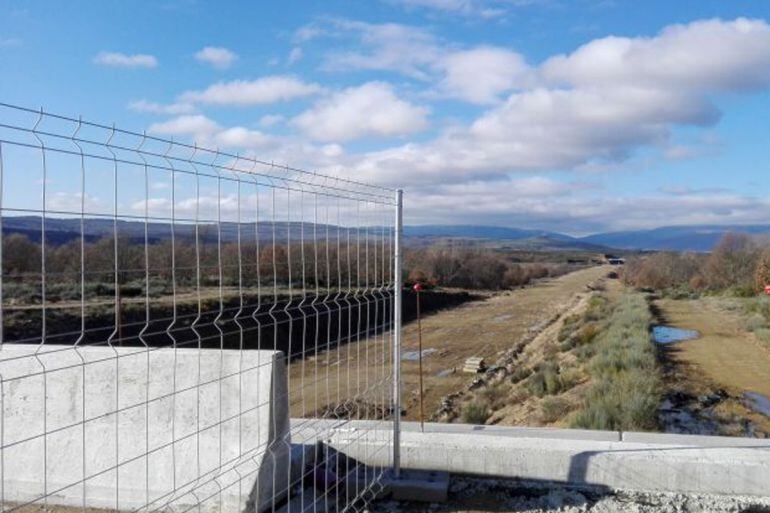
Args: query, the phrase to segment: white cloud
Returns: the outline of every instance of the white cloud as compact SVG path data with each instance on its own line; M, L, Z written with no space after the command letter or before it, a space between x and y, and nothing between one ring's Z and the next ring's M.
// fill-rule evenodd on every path
M317 38L327 34L327 30L316 23L312 24L306 25L296 30L292 38L294 42L300 44Z
M425 29L396 23L374 24L364 22L341 19L331 20L332 29L344 35L352 35L359 40L358 48L362 46L368 50L363 52L359 50L332 52L325 56L324 68L331 71L355 69L396 71L410 77L425 80L431 75L425 70L441 58L442 52L435 37ZM326 33L319 30L319 35Z
M132 110L140 112L147 112L157 114L175 115L191 113L195 111L194 105L187 103L181 103L163 104L152 102L145 100L139 100L130 103L128 107Z
M252 81L240 80L228 82L219 82L202 91L188 91L179 98L183 102L243 106L273 103L281 101L286 101L315 94L323 90L319 85L312 83L306 83L294 77L288 76L275 75L260 78Z
M360 155L354 165L359 172L371 177L386 177L393 183L425 183L437 180L460 182L478 177L499 177L511 172L585 169L624 161L640 148L652 146L671 157L683 157L686 152L671 142L671 130L678 126L708 127L716 123L721 115L712 98L723 91L746 92L770 85L770 27L765 22L739 19L731 22L713 20L666 28L653 38L605 38L585 45L572 54L547 60L542 67L531 70L533 77L541 76L546 80L513 93L504 102L489 109L467 125L449 128L432 140L422 143L412 143ZM492 100L494 88L463 91L471 98ZM490 82L504 85L504 80Z
M221 128L216 122L201 114L195 115L183 115L164 122L155 123L150 126L148 131L152 133L164 135L189 135L199 137L208 137Z
M395 72L411 78L436 84L434 93L478 104L494 103L501 94L534 82L535 78L532 70L519 53L505 48L490 46L484 46L462 49L441 40L425 28L394 23L375 24L343 19L332 19L324 25L317 24L313 36L341 39L352 38L354 50L333 50L324 56L322 67L328 71L371 70Z
M321 147L320 150L323 155L333 158L342 156L344 154L344 150L342 146L338 144L328 144Z
M521 179L506 178L489 181L470 181L466 183L408 188L404 197L408 224L427 223L492 224L544 229L580 234L611 230L654 228L660 226L696 224L762 224L770 214L770 201L723 190L683 190L673 194L658 195L618 196L602 190L594 191L589 185L581 183L565 183L538 176Z
M428 112L426 108L416 106L397 97L390 85L383 82L370 82L357 87L351 87L320 100L309 110L294 118L292 122L313 139L324 141L345 141L370 136L399 136L422 131L428 126L427 117Z
M270 127L281 123L285 120L285 116L278 114L266 114L260 118L259 122L260 126L265 127Z
M210 65L218 69L228 69L238 57L234 52L222 47L217 47L207 46L194 54L195 59L199 61Z
M441 60L439 65L446 74L439 85L439 89L449 96L463 99L476 104L485 104L494 103L499 100L499 95L525 85L531 81L531 70L521 55L503 48L489 47L479 47L468 50L460 51L451 53Z
M146 54L136 54L130 55L117 52L103 52L96 55L93 60L96 64L114 67L133 68L154 68L158 66L158 61L154 56Z
M740 18L729 22L717 19L698 21L689 24L669 26L652 38L607 37L595 40L581 47L571 54L556 56L545 62L542 68L543 75L547 80L585 87L631 85L637 87L660 88L683 88L695 92L748 91L767 87L770 82L770 27L765 21Z
M524 5L526 0L505 1L463 0L389 0L390 3L399 4L411 9L418 8L422 8L439 12L454 14L459 14L469 16L479 16L483 18L493 18L503 15L507 12L507 8L513 5ZM526 3L530 3L534 0L530 0Z
M225 128L209 118L201 114L179 116L166 121L152 124L149 128L150 133L169 136L184 136L191 137L201 146L212 148L261 148L276 142L275 138L265 133L240 126L236 126Z
M642 145L663 144L668 138L670 126L674 124L706 125L714 122L719 115L710 103L683 93L626 88L607 90L551 90L542 88L511 95L503 104L488 111L466 127L451 128L429 142L419 144L409 143L399 147L368 153L361 158L358 168L372 176L386 176L397 182L457 181L484 175L498 176L511 172L523 172L537 170L573 169L581 165L597 161L616 161L626 159L632 150Z
M273 138L259 131L249 129L242 127L232 127L223 130L217 133L214 139L218 146L223 147L233 147L246 148L263 147L273 142Z
M302 48L298 47L294 47L290 52L287 61L289 65L291 65L299 61L303 56L303 52Z

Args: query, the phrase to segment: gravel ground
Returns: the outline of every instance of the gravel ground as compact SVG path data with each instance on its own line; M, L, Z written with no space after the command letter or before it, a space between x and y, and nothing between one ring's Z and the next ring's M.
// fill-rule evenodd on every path
M459 478L453 477L450 486L450 494L448 502L444 504L402 503L391 501L382 501L371 505L369 511L373 513L420 512L464 512L471 513L494 512L517 512L540 513L552 512L575 513L581 512L602 513L753 513L770 513L770 496L766 498L702 495L622 492L578 491L552 486L547 487L528 485L513 481Z

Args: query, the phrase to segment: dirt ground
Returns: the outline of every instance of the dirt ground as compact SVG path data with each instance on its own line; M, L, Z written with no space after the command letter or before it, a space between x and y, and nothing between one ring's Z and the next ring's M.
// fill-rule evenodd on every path
M700 338L681 342L667 348L668 355L677 364L680 375L676 376L676 386L700 396L722 389L730 396L714 408L714 413L729 423L731 419L749 419L766 433L770 432L770 419L746 408L741 400L742 393L750 390L770 397L770 352L757 341L754 334L743 329L740 316L721 307L718 298L703 298L692 300L662 299L654 302L661 312L663 322L669 325L687 329L698 330Z
M585 292L587 285L607 274L609 267L603 266L583 269L551 280L545 280L526 288L490 294L487 300L470 302L458 307L433 314L422 319L423 350L432 351L423 358L423 368L425 399L424 408L426 421L438 409L444 397L466 387L476 376L461 371L465 360L475 356L484 358L488 364L492 364L526 334L544 328L542 322L561 313L574 304L576 294ZM338 404L354 394L368 403L383 403L383 385L388 379L389 366L390 350L387 340L378 339L355 344L292 364L290 371L291 405L293 414L314 412L329 404ZM402 361L403 405L408 420L417 420L419 416L419 374L417 361ZM402 352L417 351L417 322L412 322L404 328Z

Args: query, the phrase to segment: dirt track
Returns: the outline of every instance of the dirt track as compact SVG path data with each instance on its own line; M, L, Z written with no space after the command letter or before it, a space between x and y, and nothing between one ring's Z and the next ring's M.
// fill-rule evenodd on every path
M487 300L470 302L458 307L442 311L423 318L423 350L435 350L424 358L425 417L429 418L438 408L443 397L465 387L475 376L461 372L465 359L474 356L483 357L489 363L494 363L500 355L525 335L568 307L574 301L575 295L586 290L586 285L608 273L608 267L593 267L574 272L552 280L543 281L526 288L491 294ZM387 379L383 374L382 358L390 358L389 349L381 340L344 346L337 355L337 351L304 361L304 372L300 363L293 363L290 376L293 415L311 412L351 395L357 395L370 403L376 403L383 399L381 387L366 391L365 384ZM403 406L406 410L406 419L413 420L419 419L418 394L418 365L416 361L402 361ZM403 352L416 351L418 346L416 321L404 328Z
M459 308L435 314L423 320L423 349L433 348L438 351L424 358L425 394L425 413L428 418L439 406L442 398L448 394L462 388L473 379L473 375L460 372L467 357L481 356L489 363L494 363L503 352L510 348L531 329L537 329L543 323L570 306L577 294L586 290L586 285L607 274L607 267L594 267L574 272L555 279L541 282L531 287L500 293L484 301L469 303ZM407 409L407 419L414 420L418 418L418 366L416 362L403 362L404 396L404 405ZM416 324L412 322L404 331L404 351L417 350L417 335Z
M726 390L730 397L717 406L714 413L721 419L726 431L720 434L730 434L745 435L741 431L733 432L727 429L734 420L748 419L764 432L770 432L770 419L746 408L741 398L743 393L751 390L770 397L770 352L757 341L755 335L745 330L738 314L725 310L719 298L703 298L692 300L663 299L656 302L665 323L674 326L698 331L701 336L695 339L678 343L667 349L670 356L677 364L682 375L675 376L675 386L696 395L705 395L720 389Z

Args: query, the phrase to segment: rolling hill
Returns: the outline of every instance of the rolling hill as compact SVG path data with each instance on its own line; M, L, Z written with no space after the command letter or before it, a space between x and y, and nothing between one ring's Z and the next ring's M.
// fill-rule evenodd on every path
M770 237L770 225L701 225L660 227L652 229L600 233L579 237L549 231L478 225L413 225L404 227L404 236L407 244L418 245L449 239L495 241L509 248L527 250L573 250L602 252L614 249L637 250L709 251L725 233L734 232ZM252 223L240 225L242 234L251 239L258 233L260 240L271 240L274 234L279 241L285 239L289 231L294 238L304 229L307 238L312 236L312 224L260 222L258 226ZM47 241L54 244L63 244L79 238L81 233L81 220L77 218L46 218ZM35 241L40 239L41 218L37 216L7 216L2 218L3 234L20 233ZM114 228L112 218L88 218L83 221L83 230L86 240L92 241L112 235ZM142 221L118 220L117 225L119 236L140 241L144 241L145 225ZM148 240L153 243L170 238L170 224L161 222L152 222L147 225ZM223 241L236 241L238 229L236 223L221 223L219 231ZM208 224L199 227L199 237L206 242L216 241L218 236L216 225ZM182 239L191 239L195 237L194 227L189 224L176 224L175 236ZM369 227L370 236L381 237L383 233L379 227ZM326 238L326 225L317 225L318 238ZM328 236L333 240L337 235L338 227L329 225ZM340 234L347 234L346 228L339 228Z

